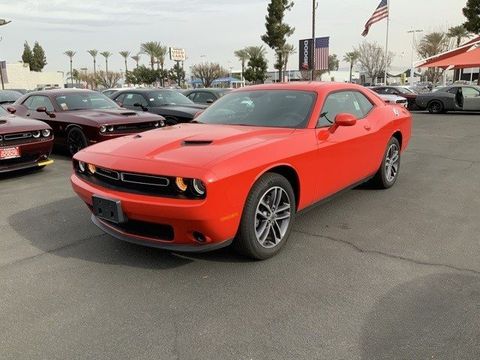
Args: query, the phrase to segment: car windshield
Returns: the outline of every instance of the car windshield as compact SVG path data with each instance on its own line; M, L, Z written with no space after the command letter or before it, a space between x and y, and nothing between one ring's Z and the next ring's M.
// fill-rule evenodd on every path
M94 92L82 93L78 92L78 93L65 94L56 97L56 101L59 107L64 111L70 111L90 109L118 109L119 107L116 103L104 95L99 93Z
M169 105L190 105L194 104L190 99L176 91L170 90L158 90L156 91L152 91L147 94L149 103L153 107Z
M211 124L239 125L254 126L295 128L302 128L306 126L316 97L314 93L305 91L275 90L255 90L253 91L246 91L234 92L226 95L216 102L195 119L197 122Z
M15 102L18 99L22 96L22 94L18 92L14 91L0 91L0 104L6 104Z

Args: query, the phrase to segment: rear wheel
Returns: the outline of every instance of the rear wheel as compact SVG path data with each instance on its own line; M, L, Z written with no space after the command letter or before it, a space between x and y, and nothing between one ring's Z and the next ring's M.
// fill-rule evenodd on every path
M432 114L439 114L443 112L444 112L444 107L442 102L436 100L432 100L428 105L427 110Z
M76 153L82 149L88 146L88 142L86 137L82 130L76 127L69 130L69 131L67 135L67 144L69 153L73 156Z
M252 188L246 202L243 213L238 233L235 240L234 245L235 249L242 254L252 258L261 260L269 258L279 252L286 242L290 233L295 214L295 196L291 185L287 179L280 175L273 173L267 173L258 180Z
M398 140L394 137L392 137L389 142L380 168L372 180L374 185L379 188L386 189L392 187L395 183L398 177L399 172L400 168L401 156L400 150L401 148Z

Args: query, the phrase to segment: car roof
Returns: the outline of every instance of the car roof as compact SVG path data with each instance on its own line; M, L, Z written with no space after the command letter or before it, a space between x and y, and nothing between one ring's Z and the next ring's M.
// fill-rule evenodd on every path
M129 92L133 91L137 92L144 93L155 91L161 91L178 92L178 91L174 89L158 88L129 88L131 89L126 88L124 89L119 89L119 91L117 93L121 92L125 92L129 91Z
M245 87L234 90L237 91L264 90L282 90L305 91L324 92L349 89L363 91L368 89L363 86L359 85L350 83L330 82L322 82L314 81L312 82L300 82L278 83L255 85Z
M191 92L198 91L202 91L219 92L226 92L234 90L230 88L197 88L195 89L188 89L185 91Z
M92 90L86 89L71 89L65 88L67 89L56 89L46 90L34 91L27 94L25 95L42 95L46 96L51 95L57 96L61 95L77 93L96 93L98 92Z

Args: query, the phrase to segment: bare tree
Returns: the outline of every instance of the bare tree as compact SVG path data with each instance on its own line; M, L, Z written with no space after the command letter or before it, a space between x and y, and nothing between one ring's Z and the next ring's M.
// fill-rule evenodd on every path
M205 62L207 63L203 63L195 65L191 68L192 75L196 78L202 81L204 87L209 87L212 85L213 81L224 76L228 76L228 71L222 67L217 63L211 63Z
M118 72L110 72L98 71L96 77L96 83L104 88L113 88L118 86L119 81L123 76L123 74Z
M353 50L358 53L358 61L360 65L361 70L365 72L368 77L374 82L380 77L384 74L386 67L389 67L392 61L393 53L389 53L385 57L385 52L383 48L376 43L363 42L363 43Z

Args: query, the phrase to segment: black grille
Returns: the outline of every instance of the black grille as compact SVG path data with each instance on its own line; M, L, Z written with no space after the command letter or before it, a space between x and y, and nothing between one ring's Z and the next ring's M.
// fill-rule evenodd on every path
M154 125L154 122L149 122L145 123L136 123L130 124L114 125L114 129L113 133L133 133L143 131L145 131L156 128Z
M37 138L34 138L32 132L26 132L22 133L18 133L8 134L3 135L3 139L0 142L0 146L9 146L25 144L51 140L52 136L46 137L41 136Z
M6 141L19 140L32 138L33 136L31 132L28 132L24 133L8 134L4 135L4 140Z
M136 235L159 240L170 241L174 241L174 231L173 227L169 225L146 222L134 220L130 220L125 223L120 224L116 224L103 220L101 220L107 223L112 227L120 230L129 234Z
M170 185L170 180L165 177L153 176L137 174L129 173L121 173L121 179L123 182L130 183L145 185L154 186L160 186L164 187Z

